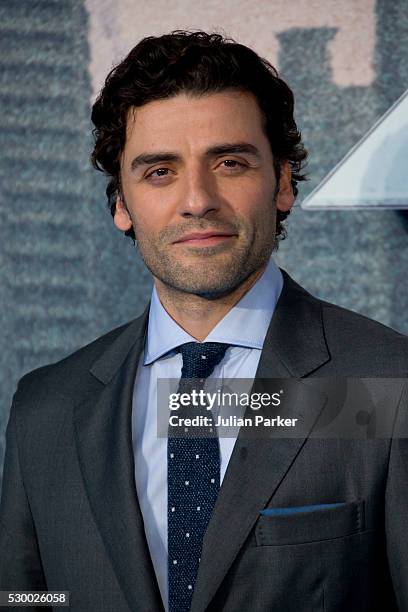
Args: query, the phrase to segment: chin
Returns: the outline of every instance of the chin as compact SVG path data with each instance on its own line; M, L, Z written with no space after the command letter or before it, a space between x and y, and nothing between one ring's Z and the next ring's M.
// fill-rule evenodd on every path
M227 296L232 293L235 288L228 287L228 288L207 289L199 290L192 292L199 297L206 299L210 301L219 299Z
M189 294L194 295L209 300L216 300L228 296L240 286L246 279L246 277L239 276L239 278L234 278L229 274L225 279L221 279L218 277L216 281L210 284L207 277L207 282L197 282L197 277L190 282L185 278L183 279L183 283L174 284L173 287Z

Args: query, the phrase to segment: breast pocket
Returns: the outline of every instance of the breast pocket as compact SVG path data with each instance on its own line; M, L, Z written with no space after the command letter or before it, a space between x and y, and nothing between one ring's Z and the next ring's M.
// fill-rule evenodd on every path
M256 524L255 530L256 546L267 546L306 543L348 536L365 530L364 500L344 503L326 504L293 508L265 509Z

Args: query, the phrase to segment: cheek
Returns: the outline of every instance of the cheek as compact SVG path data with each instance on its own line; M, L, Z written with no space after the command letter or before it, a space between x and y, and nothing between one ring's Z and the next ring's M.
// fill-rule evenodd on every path
M133 224L136 230L147 234L158 233L162 226L163 221L160 214L157 214L153 207L143 207L143 209L138 209L136 206L131 209L131 213Z
M139 189L138 193L131 193L127 202L132 219L134 227L139 230L150 234L157 234L171 222L169 202L164 197L152 197L151 193L146 193Z
M265 215L271 216L273 214L274 206L273 202L274 194L270 186L249 184L244 186L238 191L235 191L235 197L230 197L230 201L233 202L233 205L237 214L245 218L255 220L265 218Z

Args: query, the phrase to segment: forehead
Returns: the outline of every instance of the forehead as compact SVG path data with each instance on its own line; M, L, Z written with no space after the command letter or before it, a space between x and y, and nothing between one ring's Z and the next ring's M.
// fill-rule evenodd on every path
M144 145L157 146L187 143L207 144L212 141L257 140L265 139L263 128L263 117L256 99L254 95L248 92L232 91L228 90L222 92L203 95L199 96L186 93L181 93L170 98L150 102L140 107L129 109L127 117L126 144L131 145L137 142Z

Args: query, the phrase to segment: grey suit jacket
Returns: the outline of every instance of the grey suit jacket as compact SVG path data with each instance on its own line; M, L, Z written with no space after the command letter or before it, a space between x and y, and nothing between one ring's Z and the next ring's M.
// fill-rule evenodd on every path
M140 317L108 333L59 362L35 370L21 378L13 402L7 432L4 480L0 510L0 590L70 590L71 611L80 612L160 612L163 608L149 552L135 486L131 430L132 393L137 365L144 343L149 307ZM310 612L408 610L408 440L401 437L363 440L314 439L307 427L300 438L261 440L238 437L205 538L191 612L305 611ZM306 378L319 377L393 377L408 378L408 338L371 320L311 296L284 272L284 286L266 337L256 377ZM384 409L396 412L395 431L407 431L406 390L404 379L400 385L377 385L376 392ZM300 514L260 515L260 510L342 502L341 506L317 510L310 508ZM321 414L323 402L306 400L293 407L291 417L307 412L312 423Z

